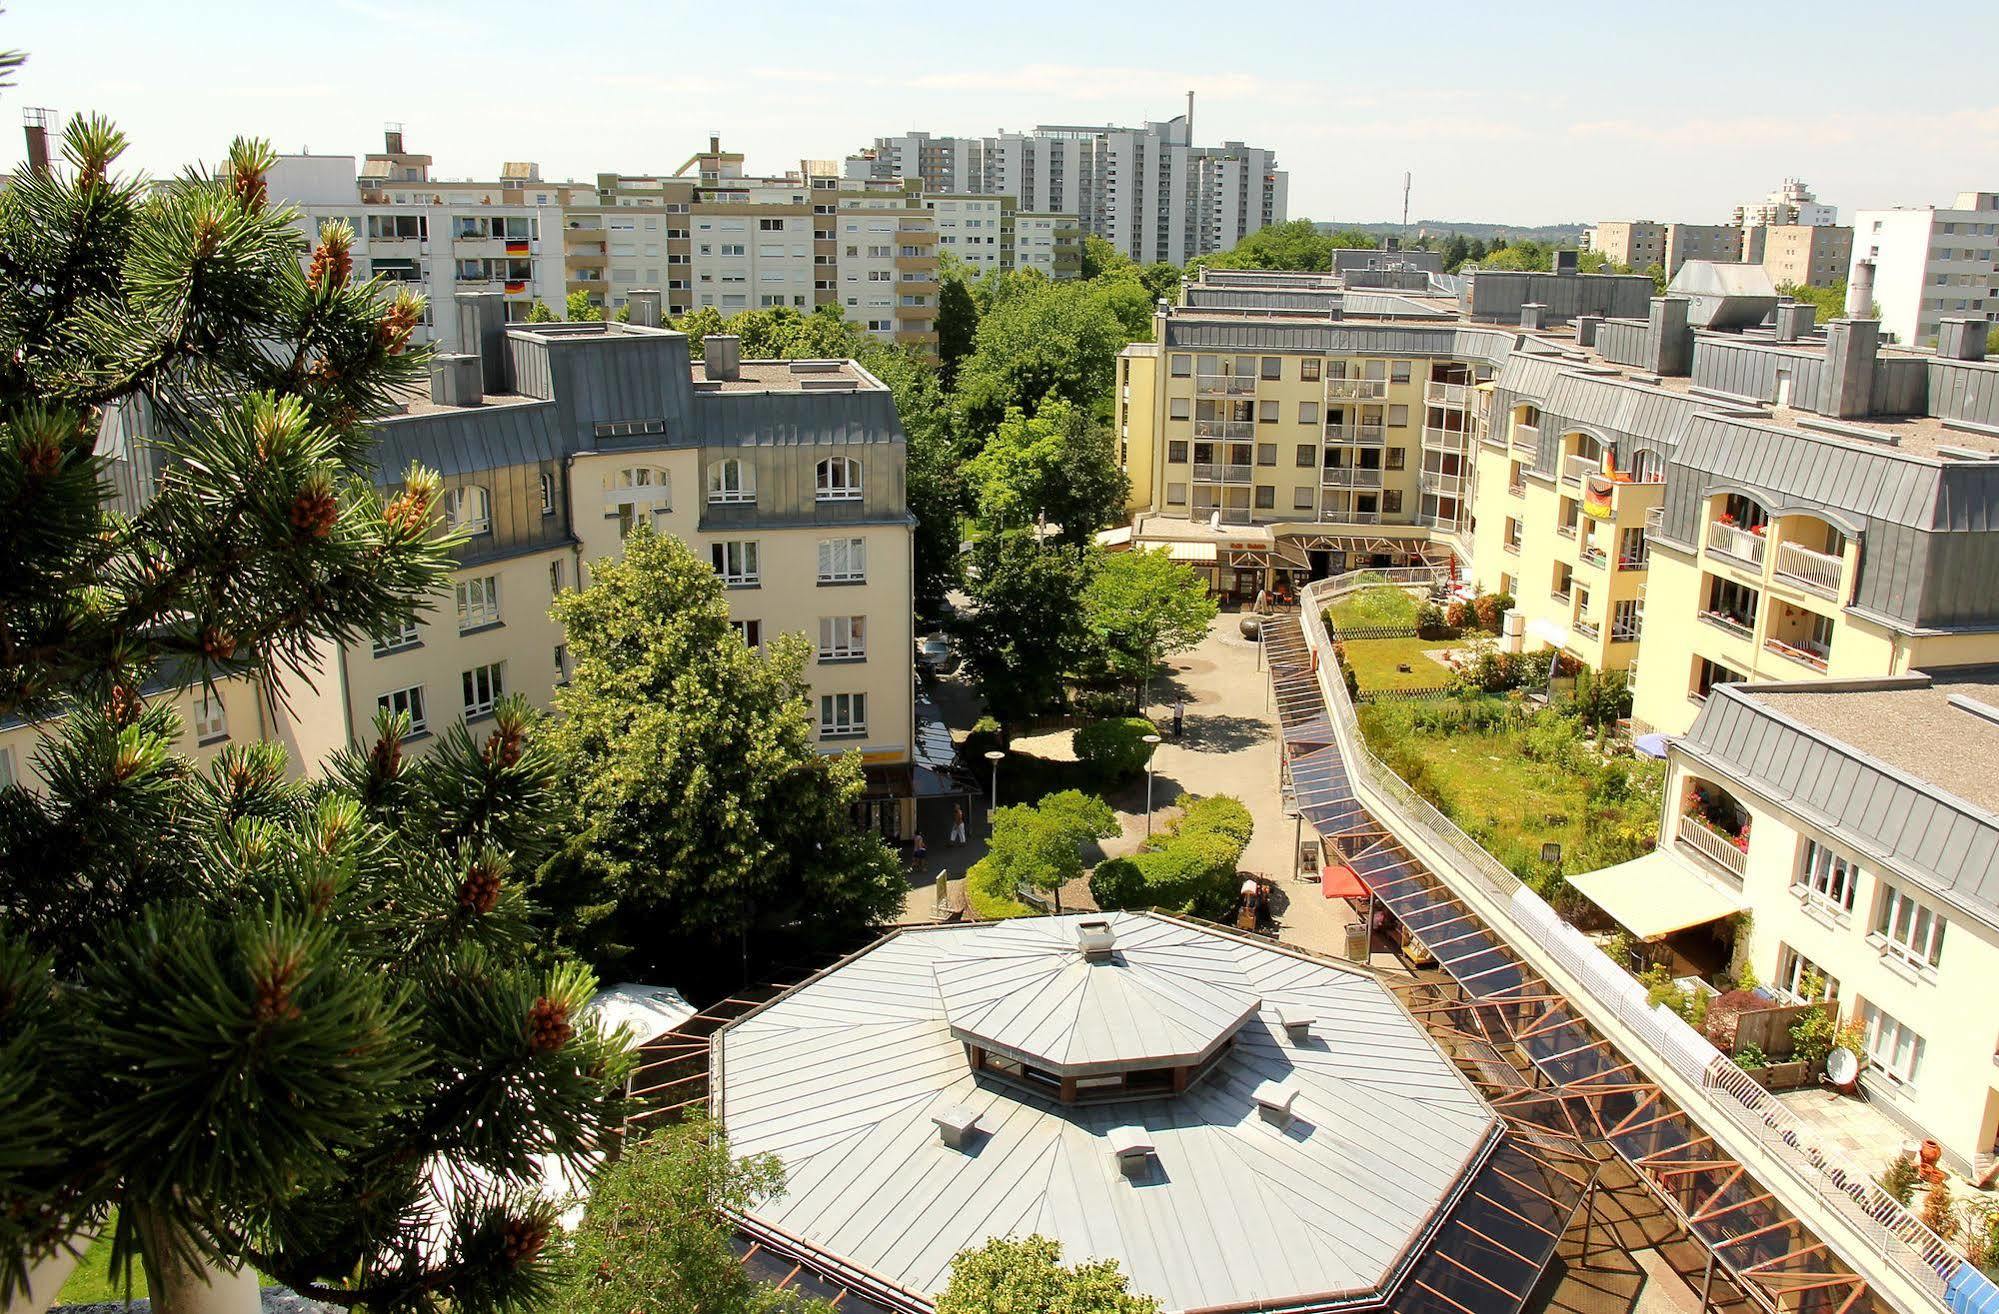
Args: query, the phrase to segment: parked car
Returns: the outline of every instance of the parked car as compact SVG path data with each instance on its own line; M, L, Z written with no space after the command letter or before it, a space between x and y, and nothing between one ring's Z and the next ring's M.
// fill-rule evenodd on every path
M918 640L916 657L920 668L935 676L949 675L958 668L959 658L949 639L942 636L931 636Z

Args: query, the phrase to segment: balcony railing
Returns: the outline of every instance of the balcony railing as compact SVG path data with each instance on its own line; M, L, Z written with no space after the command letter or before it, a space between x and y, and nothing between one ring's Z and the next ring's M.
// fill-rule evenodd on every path
M1525 489L1525 485L1524 480L1517 480L1509 482L1507 489L1508 494L1517 497L1524 497Z
M1710 522L1706 540L1708 551L1725 555L1760 569L1764 560L1766 542L1765 537L1718 520Z
M1601 546L1591 544L1581 548L1579 552L1579 562L1598 568L1605 568L1607 563L1607 554Z
M1589 476L1601 473L1602 466L1600 458L1576 455L1571 455L1564 462L1562 472L1563 481L1569 483L1581 483Z
M1742 618L1729 613L1704 609L1699 615L1703 621L1737 637L1747 639L1753 637L1754 625L1753 618Z
M1468 384L1431 381L1426 384L1425 397L1428 403L1454 407L1466 407L1472 402L1474 390L1473 385Z
M1617 559L1617 569L1621 571L1642 570L1648 568L1649 554L1646 549L1640 548L1635 554L1626 554L1621 552Z
M1325 381L1325 396L1329 401L1342 400L1376 400L1385 398L1388 384L1386 380L1379 379L1333 378Z
M1512 429L1512 445L1515 449L1530 452L1538 451L1540 432L1538 426L1515 422Z
M1253 514L1251 509L1246 507L1226 507L1196 504L1192 510L1193 518L1200 521L1206 521L1218 514L1222 524L1245 525L1253 523Z
M1579 618L1573 623L1572 629L1578 634L1593 641L1598 639L1601 633L1600 626L1596 623Z
M1575 523L1557 524L1556 532L1563 537L1574 539L1578 537L1578 525Z
M1245 441L1253 439L1255 435L1255 423L1251 421L1241 421L1206 419L1195 419L1193 431L1196 437L1204 438L1233 439Z
M1462 454L1471 435L1463 431L1424 426L1422 439L1424 448Z
M1380 424L1364 424L1355 423L1328 427L1326 431L1326 442L1331 443L1366 446L1380 446L1385 444L1385 427Z
M1462 494L1463 476L1424 471L1419 473L1419 486L1422 491L1442 496L1456 497Z
M1676 835L1679 845L1720 867L1739 883L1744 877L1746 865L1746 853L1733 842L1721 836L1694 818L1682 815L1677 822Z
M1193 466L1193 479L1198 482L1247 483L1251 477L1252 467L1248 464L1228 464L1198 463Z
M1198 375L1195 381L1196 395L1254 395L1258 382L1255 376L1230 375Z
M1377 488L1382 486L1383 472L1378 469L1350 467L1323 467L1321 484L1328 487Z
M1843 558L1786 542L1779 542L1774 568L1776 577L1830 599L1838 600L1844 564Z
M1643 524L1645 533L1648 538L1655 536L1659 533L1662 527L1665 507L1661 504L1648 508L1645 514Z
M1639 640L1641 627L1637 624L1622 625L1613 623L1611 638L1611 642L1635 642Z
M1767 639L1764 645L1765 650L1805 665L1822 672L1827 670L1829 651L1795 645L1776 638Z

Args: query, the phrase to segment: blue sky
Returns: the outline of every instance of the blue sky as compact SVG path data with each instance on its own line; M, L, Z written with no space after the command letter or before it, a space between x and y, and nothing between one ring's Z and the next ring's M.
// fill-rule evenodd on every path
M109 112L134 140L129 162L155 174L216 155L237 131L269 136L281 150L359 154L378 147L384 120L405 121L410 149L432 153L440 176L494 177L502 160L537 159L549 178L673 170L714 130L758 172L845 154L880 135L916 128L972 134L1058 122L1135 122L1177 114L1194 88L1197 140L1239 139L1274 148L1290 173L1292 215L1370 221L1398 216L1402 171L1414 173L1413 217L1531 223L1635 216L1709 223L1795 174L1840 208L1948 202L1959 189L1999 189L1999 4L1800 2L1595 6L1515 4L1083 5L765 4L372 0L182 4L117 0L13 0L0 21L0 41L32 56L6 97L14 105Z

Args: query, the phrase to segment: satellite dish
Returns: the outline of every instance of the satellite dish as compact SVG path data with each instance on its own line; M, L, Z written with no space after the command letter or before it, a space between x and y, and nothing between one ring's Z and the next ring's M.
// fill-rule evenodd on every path
M1826 1064L1826 1076L1832 1084L1844 1090L1850 1090L1859 1078L1859 1061L1851 1051L1843 1048L1835 1048L1828 1054Z

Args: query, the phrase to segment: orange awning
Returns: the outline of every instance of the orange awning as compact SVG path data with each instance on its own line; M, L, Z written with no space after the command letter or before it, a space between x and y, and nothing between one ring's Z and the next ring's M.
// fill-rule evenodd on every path
M1359 875L1351 868L1343 864L1327 864L1322 869L1322 893L1328 898L1363 899L1369 897L1369 889Z

